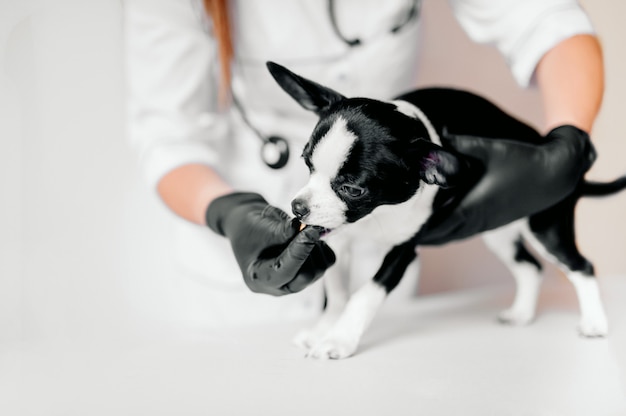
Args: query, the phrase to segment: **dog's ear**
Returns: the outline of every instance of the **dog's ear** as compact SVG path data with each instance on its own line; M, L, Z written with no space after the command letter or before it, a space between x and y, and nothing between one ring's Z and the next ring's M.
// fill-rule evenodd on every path
M284 67L273 62L266 62L267 67L273 77L281 87L285 91L303 107L318 114L318 115L331 105L346 98L332 89L323 86L299 76Z
M435 185L445 188L450 188L456 186L462 178L465 164L456 155L433 143L419 138L415 143L411 152L411 163L419 170L419 174L422 180L428 184Z

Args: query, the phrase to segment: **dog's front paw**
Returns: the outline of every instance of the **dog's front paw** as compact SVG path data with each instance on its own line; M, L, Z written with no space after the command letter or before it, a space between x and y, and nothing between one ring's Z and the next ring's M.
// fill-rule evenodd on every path
M298 332L292 341L297 346L307 350L319 343L327 335L335 321L337 320L337 316L332 314L327 313L313 326L310 328L304 329Z
M304 349L308 350L319 342L324 336L324 332L315 328L311 329L304 329L298 332L292 341L294 345Z
M533 321L535 316L533 312L516 310L516 309L511 308L502 311L498 316L498 321L503 324L515 326L524 326L529 324Z
M578 326L578 331L581 336L587 338L600 338L608 336L608 324L606 318L599 318L597 319L582 319Z
M307 357L318 359L343 359L352 356L358 347L358 340L351 339L347 337L329 336L323 339L309 350Z

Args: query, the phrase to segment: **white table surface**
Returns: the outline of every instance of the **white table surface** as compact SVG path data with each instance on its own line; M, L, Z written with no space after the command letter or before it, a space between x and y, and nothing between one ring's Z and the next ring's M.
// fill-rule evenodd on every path
M301 415L546 415L626 415L626 277L604 278L601 286L611 326L609 339L580 339L575 330L578 314L573 289L558 297L554 287L545 289L540 300L540 316L533 325L519 329L496 324L494 315L510 302L511 293L498 287L418 298L414 303L401 306L387 305L377 316L355 356L341 361L317 361L303 358L303 352L289 343L292 336L305 322L210 331L155 332L149 335L131 332L88 339L79 337L10 346L0 349L0 412L3 416L24 415L116 415Z

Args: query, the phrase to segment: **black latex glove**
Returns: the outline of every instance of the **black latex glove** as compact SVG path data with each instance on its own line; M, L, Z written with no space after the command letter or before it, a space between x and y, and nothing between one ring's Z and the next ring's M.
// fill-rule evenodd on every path
M243 275L245 283L254 292L276 295L283 295L300 291L321 277L325 270L335 262L335 256L332 250L323 242L319 240L319 232L313 227L306 227L303 231L299 231L300 222L293 220L283 211L267 203L263 197L255 193L232 193L216 199L209 205L206 214L207 225L214 231L230 240L232 249Z
M575 191L580 180L593 163L597 155L587 133L571 125L564 125L551 130L540 142L528 142L503 138L489 138L450 134L444 134L442 141L470 162L468 174L476 177L463 193L462 197L444 207L423 228L419 242L423 244L440 244L471 236L477 233L499 227L520 218L526 217L556 204ZM451 195L458 191L453 189Z

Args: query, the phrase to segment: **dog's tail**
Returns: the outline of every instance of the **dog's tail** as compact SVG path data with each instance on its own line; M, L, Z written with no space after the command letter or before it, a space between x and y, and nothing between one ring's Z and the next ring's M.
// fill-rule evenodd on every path
M626 175L611 182L601 182L585 181L582 183L581 192L582 196L597 197L607 196L618 192L626 189Z

